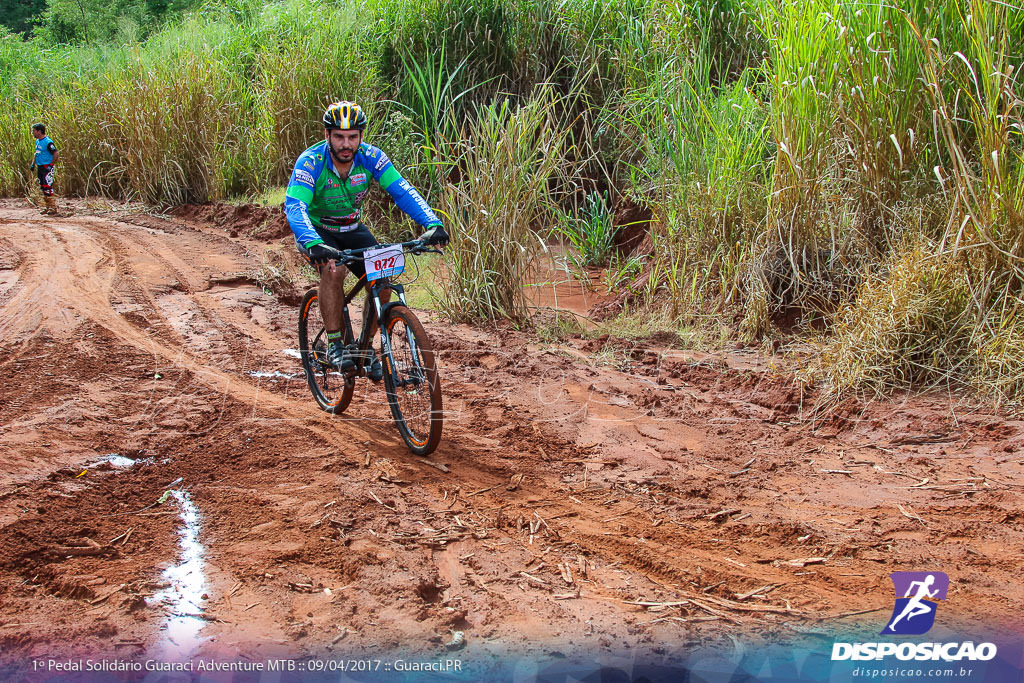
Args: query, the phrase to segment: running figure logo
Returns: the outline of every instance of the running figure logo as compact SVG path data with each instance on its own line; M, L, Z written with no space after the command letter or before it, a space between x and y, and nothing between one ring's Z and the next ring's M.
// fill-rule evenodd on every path
M918 635L926 633L933 626L937 609L937 601L946 599L949 583L949 577L944 572L893 572L890 576L893 582L897 597L891 619L881 635Z

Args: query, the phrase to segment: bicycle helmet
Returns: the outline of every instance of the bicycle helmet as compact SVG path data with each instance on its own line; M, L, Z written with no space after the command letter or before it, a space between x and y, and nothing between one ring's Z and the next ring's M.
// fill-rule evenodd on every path
M324 114L322 119L325 129L356 130L365 130L367 123L366 115L358 104L350 101L341 101L330 104Z

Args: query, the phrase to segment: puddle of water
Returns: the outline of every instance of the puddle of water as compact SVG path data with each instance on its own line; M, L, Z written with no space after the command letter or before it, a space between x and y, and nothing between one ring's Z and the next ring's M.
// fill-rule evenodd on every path
M136 462L135 460L115 453L111 453L101 457L101 458L94 462L85 466L88 468L92 468L105 463L108 463L114 467L120 469L132 467Z
M171 494L178 504L183 525L179 530L181 555L179 563L163 571L163 578L170 582L169 586L148 599L151 605L164 604L169 607L169 615L164 627L167 641L164 645L165 655L177 658L187 658L195 652L204 639L199 636L206 623L202 616L201 597L206 589L203 558L204 550L199 540L199 513L187 492L172 489Z
M268 378L293 379L303 377L302 373L289 374L278 371L269 372L263 371L250 371L249 375L255 378Z
M88 470L103 464L109 464L115 468L120 469L127 469L137 464L148 464L153 462L153 458L134 459L120 455L116 453L111 453L103 456L94 462L90 463L85 466Z

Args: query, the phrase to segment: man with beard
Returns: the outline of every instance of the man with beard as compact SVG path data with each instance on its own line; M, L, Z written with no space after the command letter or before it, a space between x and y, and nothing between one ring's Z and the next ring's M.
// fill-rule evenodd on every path
M305 150L296 162L286 193L285 210L299 250L308 261L318 268L321 280L318 297L328 343L328 360L338 370L353 368L357 362L345 349L342 326L344 268L335 264L339 250L360 249L377 245L377 240L360 220L362 203L373 179L388 192L399 207L427 231L422 236L428 245L446 246L449 238L440 221L416 189L399 174L383 151L362 141L367 119L359 105L348 100L330 104L323 116L324 140ZM376 331L372 301L368 299L364 308L364 326L371 337ZM375 354L369 361L368 377L375 382L382 378L382 368L379 358ZM348 266L357 277L365 277L364 265L360 262ZM385 289L381 297L383 303L389 299L390 291Z

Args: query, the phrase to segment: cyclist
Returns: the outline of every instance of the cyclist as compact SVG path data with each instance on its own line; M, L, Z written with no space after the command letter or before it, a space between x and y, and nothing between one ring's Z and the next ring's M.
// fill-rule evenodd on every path
M362 203L373 179L386 190L401 209L425 229L422 237L428 245L446 246L448 236L440 221L416 189L399 174L383 151L363 141L363 133L367 125L366 115L357 103L341 100L328 106L322 118L325 139L304 151L297 160L286 191L285 211L299 250L305 258L317 268L321 279L318 298L328 343L328 361L340 371L355 367L356 360L345 346L342 330L343 285L346 270L333 261L341 256L337 250L360 249L377 245L377 240L360 220ZM364 329L371 339L377 328L372 302L368 294L364 310ZM369 378L378 382L382 376L381 360L371 351ZM365 267L360 261L348 266L357 277L365 277ZM386 302L390 296L390 290L385 290L380 297Z
M32 127L32 134L36 140L34 157L31 169L36 171L46 206L40 212L47 215L58 215L58 210L56 204L56 200L52 186L54 175L53 171L54 165L58 161L59 155L54 142L46 134L46 126L42 123L35 123Z

